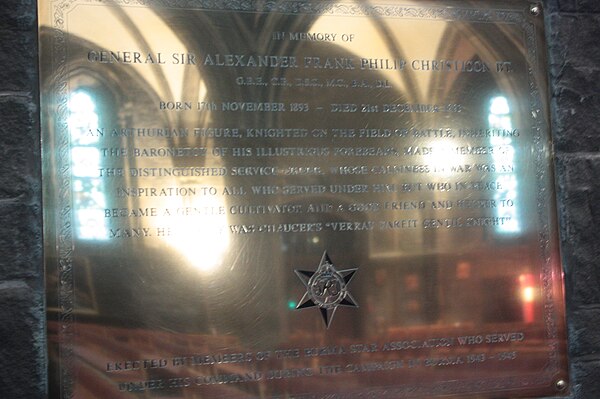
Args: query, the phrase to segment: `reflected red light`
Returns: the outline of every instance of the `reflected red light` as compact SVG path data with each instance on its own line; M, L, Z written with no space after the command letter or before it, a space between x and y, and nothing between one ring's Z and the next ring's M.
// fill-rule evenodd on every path
M536 282L535 276L532 274L523 274L519 276L519 278L521 299L523 303L523 319L525 323L530 323L534 322L535 318L535 303L537 295Z

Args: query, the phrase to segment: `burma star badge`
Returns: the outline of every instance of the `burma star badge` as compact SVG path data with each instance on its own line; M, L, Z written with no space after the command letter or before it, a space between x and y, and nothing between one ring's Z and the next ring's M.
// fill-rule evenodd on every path
M326 250L322 257L319 265L316 271L312 271L294 270L295 274L299 277L307 290L296 307L296 309L302 309L312 307L318 307L324 320L326 326L328 329L338 306L358 307L358 305L348 290L347 287L358 268L337 271L329 257Z

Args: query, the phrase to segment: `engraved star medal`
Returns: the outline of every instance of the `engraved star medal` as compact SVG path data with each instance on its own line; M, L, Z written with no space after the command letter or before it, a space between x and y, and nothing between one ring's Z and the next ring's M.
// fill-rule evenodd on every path
M295 274L299 277L307 290L296 307L296 309L302 309L312 307L318 307L324 320L326 326L328 329L338 306L358 307L358 305L348 290L347 287L358 268L337 271L325 250L322 257L319 265L316 271L294 270Z

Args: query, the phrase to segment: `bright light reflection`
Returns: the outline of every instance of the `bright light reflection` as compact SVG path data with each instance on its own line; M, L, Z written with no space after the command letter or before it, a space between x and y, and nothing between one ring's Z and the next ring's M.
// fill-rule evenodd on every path
M166 242L187 258L194 267L203 272L210 273L216 271L221 264L230 244L227 217L224 212L218 212L224 205L215 197L204 197L190 205L178 203L168 207L169 214L163 215L159 224L169 229L170 233L163 237Z
M496 216L501 217L510 218L508 222L497 226L497 231L505 233L518 233L521 229L518 214L517 202L518 198L518 181L517 176L514 172L515 152L511 137L503 137L500 135L495 137L490 137L490 144L496 148L492 156L495 169L497 182L501 185L502 189L496 191L495 198L499 206L496 207ZM500 96L491 98L488 119L490 129L496 129L509 131L513 130L512 122L510 114L510 107L507 98L503 96Z
M94 177L98 175L98 170L100 166L100 152L97 148L91 147L73 147L71 153L73 167L72 172L73 176L82 177Z
M99 136L89 133L97 130L99 125L98 120L98 116L96 112L96 106L92 98L86 93L82 91L77 91L72 93L69 99L68 104L70 114L67 120L68 127L73 144L82 145L96 144L99 140Z
M508 114L510 113L510 108L508 104L508 100L505 97L502 96L498 97L494 97L491 102L490 111L493 117L494 116Z
M522 294L522 298L524 302L533 302L535 298L535 291L534 287L529 286L524 288Z
M432 153L425 158L428 165L429 165L431 173L444 176L448 176L463 172L465 167L464 163L464 157L456 151L457 146L453 143L447 142L435 142L429 146L432 149Z
M75 211L76 218L79 223L78 230L78 234L79 238L93 240L103 240L107 239L106 228L104 221L104 215L102 210L98 209L87 209L83 208Z
M67 119L67 123L71 140L71 163L73 202L75 221L75 229L78 238L86 240L108 240L108 232L103 210L106 206L103 184L98 175L101 164L100 152L96 146L99 140L98 136L94 134L99 127L99 117L96 111L96 105L92 97L84 91L75 91L70 96L68 102L69 115Z

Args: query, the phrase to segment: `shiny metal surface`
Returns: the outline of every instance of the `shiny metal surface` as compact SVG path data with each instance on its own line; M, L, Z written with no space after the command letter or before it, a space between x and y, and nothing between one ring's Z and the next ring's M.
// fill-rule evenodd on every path
M52 398L313 398L524 397L559 396L568 392L562 276L558 247L549 129L542 10L525 1L315 2L40 0L40 31L48 323L51 368L50 387Z

